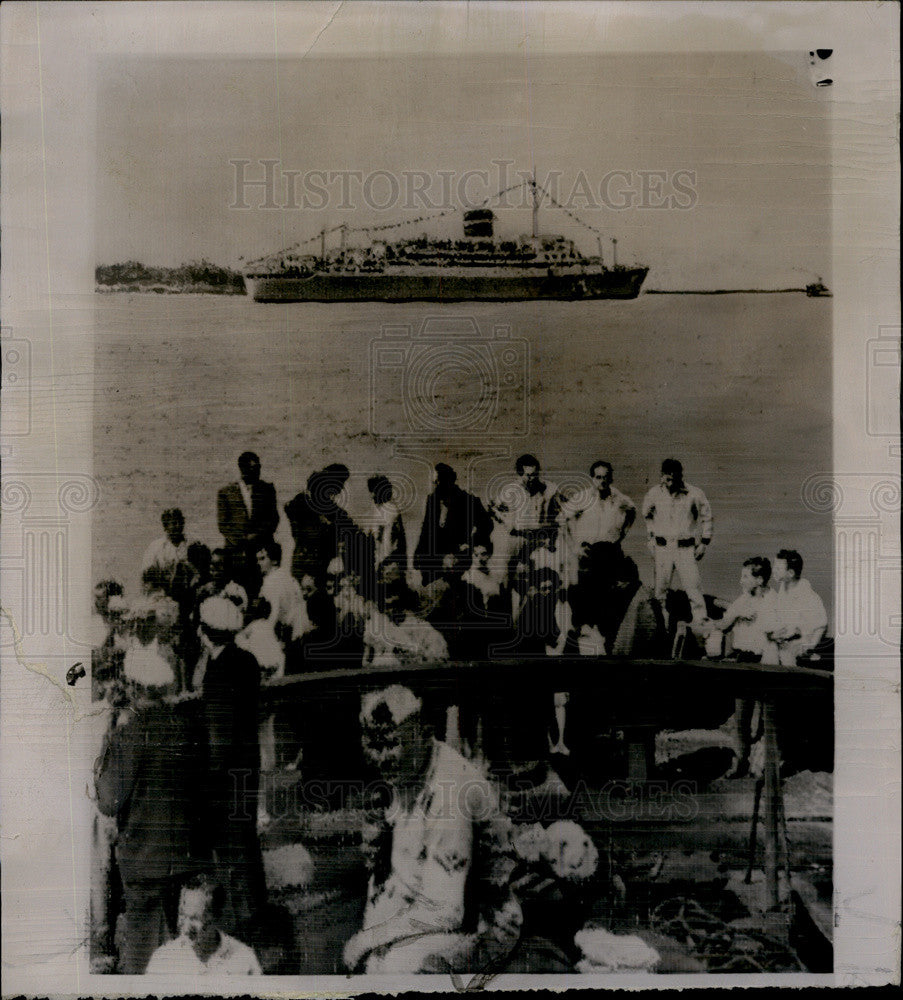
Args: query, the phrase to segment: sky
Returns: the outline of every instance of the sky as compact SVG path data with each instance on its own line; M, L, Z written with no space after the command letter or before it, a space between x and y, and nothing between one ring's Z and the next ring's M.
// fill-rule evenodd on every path
M406 173L423 172L417 184L431 201L457 205L464 172L486 170L488 178L472 175L465 193L473 203L495 193L503 180L534 171L590 230L552 206L542 207L540 231L567 235L586 253L611 253L611 237L617 238L619 261L650 266L646 289L799 287L819 276L830 282L830 128L826 90L813 86L804 52L785 54L670 54L531 57L246 59L115 57L101 64L97 108L96 255L98 264L133 259L167 267L201 257L231 267L310 237L324 227L380 225L424 216L431 210L421 202L405 206ZM239 159L249 181L265 176L261 160L276 160L277 207L264 207L265 191L253 186L236 196ZM528 205L497 210L497 233L511 236L530 231ZM426 231L437 236L457 236L460 215L397 230L400 237ZM296 172L294 205L282 171ZM349 195L342 199L342 172Z

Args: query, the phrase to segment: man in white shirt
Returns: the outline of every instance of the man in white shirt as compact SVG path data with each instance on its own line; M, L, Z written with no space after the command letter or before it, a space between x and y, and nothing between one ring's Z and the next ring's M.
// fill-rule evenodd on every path
M827 627L827 614L822 600L813 590L808 580L801 578L803 560L796 550L781 549L775 558L773 576L777 589L770 612L763 624L766 640L762 663L796 666L797 658L813 650L823 638Z
M694 622L702 622L707 615L701 585L698 565L711 541L713 524L711 508L705 495L699 488L684 482L682 464L674 459L666 459L661 465L661 482L647 493L643 505L643 516L647 523L649 546L655 561L655 595L664 610L666 597L675 572L689 600Z
M775 593L767 587L771 576L771 564L767 558L753 557L744 561L740 576L741 595L729 605L722 619L711 622L711 628L719 632L731 634L733 656L742 662L760 662L766 644L765 623L774 605Z
M566 554L565 573L568 584L576 583L580 557L585 548L600 542L620 544L633 524L636 516L636 508L632 500L613 486L613 467L608 461L598 460L591 465L590 471L593 487L590 491L572 499L563 505L558 517L561 528L561 538Z
M224 890L201 874L192 878L182 889L179 906L178 921L179 936L158 948L153 954L145 972L149 974L188 975L261 975L261 968L252 949L218 929L217 923L221 916L224 900Z
M257 565L262 575L262 580L259 597L270 604L269 620L278 639L285 645L300 637L311 628L307 614L306 607L299 584L281 564L282 549L279 543L269 539L258 548L256 555Z
M161 516L164 536L151 542L143 554L140 567L141 574L151 567L159 568L162 574L171 585L178 563L187 561L188 543L184 532L185 519L182 511L176 507L164 511Z

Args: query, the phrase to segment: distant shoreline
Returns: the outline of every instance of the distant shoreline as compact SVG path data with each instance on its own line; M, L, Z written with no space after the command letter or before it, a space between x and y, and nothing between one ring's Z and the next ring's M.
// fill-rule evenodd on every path
M95 284L95 292L103 294L137 293L146 294L204 294L245 296L246 292L244 286L239 287L232 285L214 285L202 283L183 285L169 285L161 283L147 283L136 282L132 283L107 284L101 283Z
M203 259L184 263L177 267L149 266L138 261L131 260L107 265L98 265L95 270L95 292L104 293L207 294L246 295L246 290L243 277L241 273Z
M95 293L107 294L135 293L148 294L205 294L246 296L245 285L196 283L184 284L169 284L161 282L134 282L109 284L100 282L95 285ZM786 288L782 289L709 289L679 290L647 289L640 293L646 295L720 295L743 294L781 294L798 293L805 294L806 288Z
M806 288L783 288L781 289L714 289L704 290L700 289L692 290L669 290L647 289L642 294L653 295L714 295L737 294L774 294L797 293L806 293Z

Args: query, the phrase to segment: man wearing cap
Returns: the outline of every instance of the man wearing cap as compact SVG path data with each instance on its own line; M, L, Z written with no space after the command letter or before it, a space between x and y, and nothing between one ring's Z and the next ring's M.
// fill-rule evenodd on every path
M484 971L503 959L518 941L522 917L507 881L514 866L510 848L510 822L501 815L495 792L478 770L447 744L434 740L422 717L420 700L406 687L396 685L364 695L360 717L365 754L385 783L386 796L372 808L364 833L364 849L370 875L362 930L347 941L343 955L348 968L374 973Z
M119 953L117 971L124 974L142 974L153 951L171 937L180 885L195 869L201 857L201 846L196 838L200 777L199 735L184 712L166 703L166 696L175 691L175 676L166 658L134 652L124 660L124 675L129 697L129 707L117 713L95 765L95 786L99 811L118 820L118 835L115 854L123 886L124 914L116 936Z
M706 619L706 607L701 587L698 561L702 559L712 538L713 519L710 505L702 490L684 481L682 464L674 459L666 459L661 465L661 481L647 493L643 505L643 516L646 521L650 547L655 561L655 595L663 608L672 577L675 572L689 600L694 623Z
M233 602L223 597L210 597L200 605L200 635L207 657L202 690L208 749L208 761L205 792L206 829L220 880L226 889L231 926L249 918L265 901L264 875L256 822L260 763L258 733L259 668L253 654L237 647L234 640L243 623L241 613Z
M233 562L236 577L251 597L256 596L260 583L255 556L260 545L273 537L279 522L279 516L274 485L262 480L260 459L254 452L246 451L238 459L240 478L219 491L217 499L217 524Z

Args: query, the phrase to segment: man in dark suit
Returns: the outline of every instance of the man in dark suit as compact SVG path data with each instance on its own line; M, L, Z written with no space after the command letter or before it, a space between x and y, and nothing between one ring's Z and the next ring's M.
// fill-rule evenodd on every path
M217 515L218 527L230 556L236 579L245 589L251 600L256 596L261 583L260 574L256 564L256 553L260 546L271 540L279 522L279 516L274 485L260 479L261 465L259 457L254 452L245 452L237 459L241 479L219 490L217 501Z
M206 728L208 761L202 801L205 817L202 827L212 851L217 879L226 888L228 907L223 928L230 934L241 922L249 919L267 900L257 821L260 763L258 733L259 667L252 654L236 646L234 639L242 624L241 611L226 597L210 597L202 603L200 609L200 632L207 659L202 685L203 716Z
M373 540L361 530L337 501L351 473L344 464L333 463L307 477L307 490L297 494L285 507L295 544L292 561L292 575L300 582L305 575L310 575L323 587L330 563L337 557L342 557L343 571L356 573L364 595L368 597L372 589L373 561Z
M414 555L414 568L420 572L425 587L441 576L444 556L453 554L457 557L463 547L470 551L475 538L488 539L492 530L493 522L480 500L457 486L455 470L443 463L435 465L434 478L434 489L427 499L424 518L419 540Z
M116 972L123 974L143 974L153 951L173 936L180 887L204 859L198 821L202 769L200 731L192 721L186 706L171 706L165 696L175 690L175 675L140 678L126 675L130 706L116 715L94 768L98 809L117 820L118 834L115 855L123 885L124 913L116 935L119 954Z

